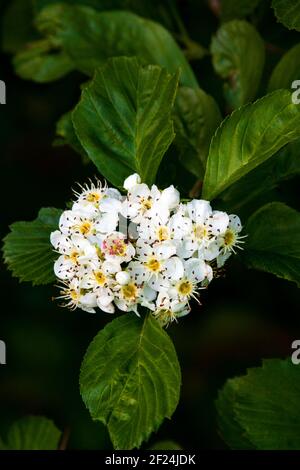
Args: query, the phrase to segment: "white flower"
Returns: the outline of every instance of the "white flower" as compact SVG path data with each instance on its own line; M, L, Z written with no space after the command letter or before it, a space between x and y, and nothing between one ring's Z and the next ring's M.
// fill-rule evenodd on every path
M159 321L162 326L169 326L169 324L177 320L177 318L187 315L190 311L190 308L188 304L184 302L179 302L178 300L174 299L169 296L168 292L159 292L156 303L156 308L153 314L155 318Z
M207 287L214 275L211 265L223 266L226 260L243 242L240 232L242 227L239 217L219 211L213 211L209 202L204 200L193 200L186 204L180 203L180 194L172 185L161 191L154 185L150 188L142 183L138 174L133 174L125 180L124 187L128 192L127 196L122 197L119 191L102 185L99 181L84 186L76 194L76 199L71 210L64 211L59 220L59 229L51 233L50 240L58 256L54 264L54 272L63 284L60 297L65 300L65 306L73 309L80 308L85 311L94 313L96 308L108 313L114 313L116 308L124 312L134 312L138 315L139 306L150 310L160 323L165 326L190 312L190 303L193 298L199 302L199 290Z
M133 187L132 191L128 193L127 199L122 203L122 214L130 219L132 222L139 223L145 218L152 219L157 218L163 223L167 222L170 212L166 202L160 204L161 193L155 185L152 185L151 190L146 184L142 183Z
M178 257L174 256L176 253L176 247L171 241L165 241L151 246L144 241L139 239L136 246L136 252L138 260L129 264L128 269L138 284L146 283L153 289L158 291L168 285L170 279L180 279L184 270L182 262Z
M81 265L97 263L98 259L97 251L95 247L89 243L89 241L79 236L73 235L68 239L63 234L60 238L56 232L52 235L52 241L60 252L64 253L55 261L54 268L55 276L62 280L72 279Z
M220 250L220 254L217 259L217 266L222 267L225 263L226 260L230 257L232 253L236 253L235 248L242 249L240 245L244 243L243 239L247 235L241 236L239 234L242 229L242 225L240 220L238 216L231 214L229 216L229 220L228 227L224 233L220 236L219 240Z
M115 287L115 303L117 307L121 310L126 312L133 311L138 315L138 304L153 310L155 308L153 301L156 299L157 293L146 285L137 283L134 278L129 276L128 282L124 284Z
M66 301L66 302L63 306L68 308L72 310L79 308L90 313L95 313L95 309L93 308L97 306L95 301L95 297L83 293L79 285L79 282L77 278L73 278L69 283L65 282L60 288L61 289L60 294L56 299L62 299Z
M185 216L182 210L180 210L170 217L167 223L163 224L160 220L156 218L153 220L147 218L143 219L137 229L138 230L139 238L151 243L156 242L161 242L169 240L173 240L176 242L175 245L178 246L178 242L182 241L189 234L191 230L191 220Z
M126 191L131 191L136 185L141 183L141 179L139 175L136 173L135 173L126 178L123 185L124 189L128 190Z
M77 199L74 203L72 209L74 211L78 211L86 215L91 217L99 215L99 211L102 211L101 206L106 199L121 200L121 195L119 191L115 189L109 188L98 180L96 180L96 185L90 180L90 185L86 184L83 186L78 185L82 191L74 191L74 193L77 197Z
M117 262L120 264L124 262L128 262L132 259L135 254L135 250L133 246L130 242L125 240L125 234L118 232L113 232L104 239L101 246L102 251L106 259Z

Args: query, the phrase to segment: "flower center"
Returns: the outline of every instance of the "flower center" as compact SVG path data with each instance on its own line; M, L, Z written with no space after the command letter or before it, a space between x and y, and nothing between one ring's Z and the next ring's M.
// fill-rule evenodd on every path
M88 221L83 221L79 227L79 229L82 235L86 235L90 233L92 228L92 224Z
M165 227L159 227L157 230L157 237L159 241L164 241L169 239L169 232L168 228L164 226Z
M72 251L69 256L69 259L75 264L77 263L79 254L77 251ZM67 256L66 257L67 259Z
M146 268L155 273L160 272L161 268L161 264L159 260L158 261L155 257L151 257L145 264Z
M91 192L87 194L86 199L88 202L95 203L99 202L100 198L100 194L96 192Z
M163 308L158 310L154 313L154 314L156 318L162 326L167 326L176 319L176 314L170 309Z
M122 294L124 298L125 299L131 301L135 300L137 298L138 290L135 284L131 283L130 284L124 285L121 290L122 290Z
M235 234L231 229L227 229L227 230L224 235L224 244L226 247L230 247L234 245L236 240L236 238Z
M100 286L103 286L104 285L106 281L106 277L105 274L101 271L96 271L95 273L94 271L94 276L97 282Z
M207 228L203 225L196 225L194 228L194 234L196 239L202 239L207 238L208 234L208 232Z
M74 289L70 289L69 292L69 296L73 301L77 301L79 298L80 294Z
M152 205L152 201L151 198L141 198L141 206L144 212L145 211L151 209Z
M185 296L189 296L193 291L193 285L191 281L187 280L183 280L178 283L176 287L177 287L177 291L178 291L180 295Z
M126 242L125 244L124 240L120 239L117 239L119 238L108 241L104 241L103 244L103 248L109 255L114 256L121 256L119 257L125 256L127 249Z

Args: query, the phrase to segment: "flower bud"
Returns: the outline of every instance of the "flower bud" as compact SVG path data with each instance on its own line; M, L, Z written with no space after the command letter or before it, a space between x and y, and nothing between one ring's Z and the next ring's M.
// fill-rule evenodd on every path
M136 185L141 183L141 179L139 175L136 173L135 173L126 178L124 182L124 188L128 191L132 190Z
M125 285L129 283L130 279L130 275L125 271L121 271L116 274L116 278L117 282L121 285Z

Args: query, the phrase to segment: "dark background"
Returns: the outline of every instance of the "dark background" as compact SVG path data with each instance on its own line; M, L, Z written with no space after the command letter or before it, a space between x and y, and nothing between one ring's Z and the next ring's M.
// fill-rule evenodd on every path
M151 437L151 443L161 439L173 439L185 448L216 449L226 447L218 433L214 404L218 390L227 378L246 372L247 367L259 365L263 357L283 357L291 354L291 342L300 336L299 296L296 286L271 275L245 269L239 258L227 262L226 276L214 281L202 298L202 307L194 305L193 312L167 330L174 340L183 372L183 381L181 401L171 421L165 421L158 432ZM0 436L5 436L9 425L16 419L28 414L44 415L52 419L61 430L71 428L69 448L96 449L110 449L111 445L105 428L92 422L80 398L78 382L79 369L83 355L90 341L109 319L103 312L91 315L79 310L73 312L59 308L56 302L51 300L57 290L51 286L33 288L29 283L20 283L1 265L0 338L7 344L7 366L0 366ZM67 147L52 147L56 120L76 102L83 77L75 73L53 84L39 85L19 79L14 73L9 55L2 54L0 61L0 79L5 81L7 86L7 104L0 107L1 203L1 239L8 231L8 225L17 220L31 220L35 218L40 207L63 207L72 196L71 187L97 173L93 165L83 165L80 156ZM192 37L208 47L211 35L218 28L218 21L206 6L197 6L197 1L181 2L181 12ZM257 26L265 40L285 50L299 39L277 24L270 10ZM208 58L194 64L201 86L223 105L221 85L213 72ZM284 198L292 206L297 208L296 190L299 181L293 181L280 186L277 195L279 199ZM266 73L280 57L278 51L268 53ZM182 170L174 164L174 177ZM170 184L174 182L164 175L164 179Z

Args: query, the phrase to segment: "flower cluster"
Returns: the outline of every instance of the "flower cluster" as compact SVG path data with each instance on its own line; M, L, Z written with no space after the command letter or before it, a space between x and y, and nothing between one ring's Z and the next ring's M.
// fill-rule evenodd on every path
M123 197L118 190L102 186L99 181L79 188L71 210L64 211L59 222L59 229L51 233L51 242L54 248L59 254L54 266L55 275L62 282L60 298L65 299L65 305L72 309L78 308L94 314L96 306L105 312L114 313L116 307L123 312L133 311L138 314L138 305L148 308L164 326L190 312L190 299L199 300L199 290L207 287L216 272L243 242L240 233L242 228L240 220L236 215L229 215L224 212L212 210L210 203L204 200L192 200L186 203L180 203L180 194L172 185L161 192L154 184L151 188L140 181L139 175L133 174L125 180L124 185L127 195Z

